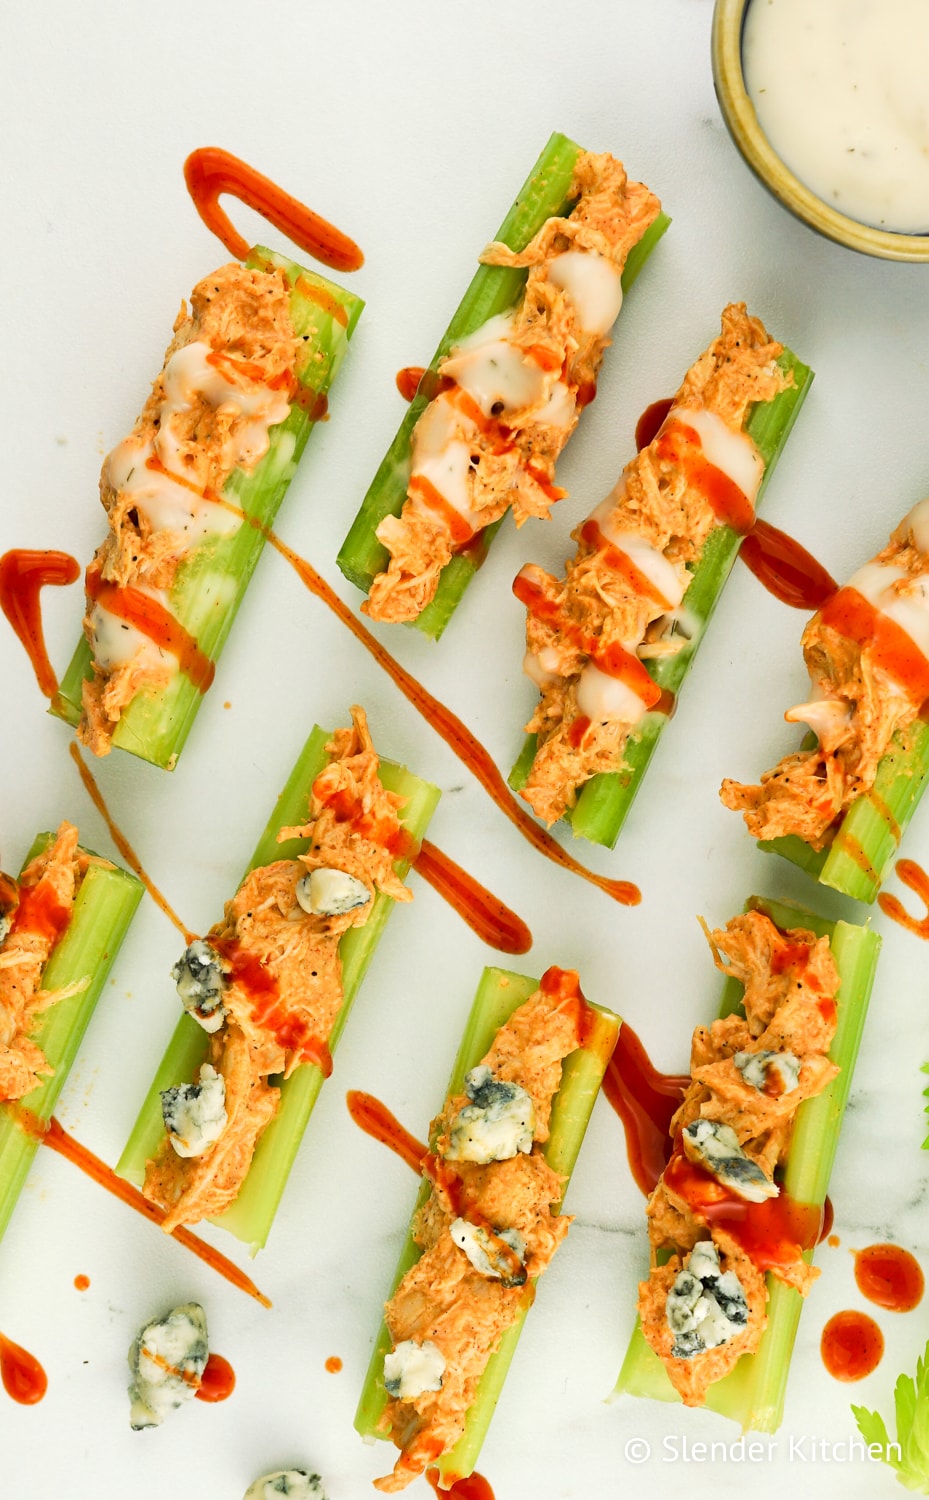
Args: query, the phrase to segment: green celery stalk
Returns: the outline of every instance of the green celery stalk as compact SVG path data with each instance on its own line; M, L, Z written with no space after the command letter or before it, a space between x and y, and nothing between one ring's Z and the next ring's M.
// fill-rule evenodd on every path
M619 1034L620 1019L608 1010L591 1004L596 1019L589 1042L564 1060L560 1089L553 1104L550 1136L543 1153L549 1165L566 1178L565 1191L579 1152L600 1083ZM446 1097L463 1092L465 1075L488 1051L498 1030L539 987L539 980L498 968L487 968L483 972L451 1075ZM454 1447L439 1458L436 1464L444 1486L471 1474L490 1423L533 1296L529 1289L518 1320L507 1329L485 1368L467 1416L464 1432ZM368 1369L355 1418L355 1429L365 1438L386 1438L377 1426L388 1400L383 1381L383 1359L393 1346L386 1324L382 1322ZM400 1256L390 1295L422 1252L409 1233ZM415 1206L417 1211L432 1189L428 1181L422 1182ZM564 1195L555 1207L560 1210Z
M41 1016L33 1035L54 1072L16 1104L45 1124L49 1121L122 942L143 893L142 883L133 875L104 861L89 865L78 888L69 924L50 956L42 975L42 988L49 990L60 989L86 978L90 981L84 989L59 1001ZM0 1239L5 1231L40 1141L17 1124L14 1109L0 1111ZM55 835L48 833L37 837L27 857L26 865L51 844Z
M666 713L648 713L628 739L623 753L624 770L594 775L580 790L575 807L564 814L575 835L613 848L669 717ZM743 537L727 526L719 526L709 536L682 604L699 623L692 641L678 653L643 663L656 683L676 697L688 673L711 616L737 556ZM786 348L778 362L785 372L792 370L795 384L770 401L753 405L743 426L764 459L765 469L758 498L759 503L813 380L813 372ZM518 792L525 786L536 752L536 735L529 735L510 774L509 785Z
M366 495L336 560L343 574L365 594L389 560L388 551L376 537L376 528L387 514L399 515L406 500L412 431L428 401L417 393ZM495 237L518 253L526 247L547 219L570 212L569 191L580 146L557 132L551 136ZM452 347L482 326L490 318L511 308L519 300L528 271L480 264L428 367L433 373ZM412 624L437 641L481 563L501 520L482 531L475 547L453 556L443 571L435 597ZM650 253L671 222L662 212L628 256L622 280L624 294L631 287Z
M759 842L759 849L780 854L822 883L862 902L873 903L890 868L902 838L929 780L929 724L920 722L894 737L891 747L879 763L873 789L855 799L842 818L830 843L821 851L814 850L795 835Z
M305 1129L325 1077L316 1064L305 1063L288 1078L276 1080L282 1090L278 1112L260 1138L251 1167L235 1201L213 1221L251 1245L253 1254L265 1244ZM164 1136L160 1091L194 1077L209 1053L210 1036L186 1013L177 1024L116 1169L120 1176L141 1187L148 1160L154 1156ZM308 848L308 839L293 839L277 843L279 829L305 823L312 783L328 761L325 747L332 733L317 726L312 732L291 773L244 874L280 859L295 859ZM333 1053L394 902L389 896L378 892L366 923L343 934L339 948L342 965L343 1002L328 1041ZM380 761L381 784L409 800L398 815L415 842L421 840L440 796L438 789L391 762ZM394 863L401 877L409 869L410 859L405 856Z
M217 661L266 540L261 527L271 527L315 423L301 404L293 403L286 420L270 429L270 449L251 473L235 469L222 493L258 524L243 523L232 535L205 539L179 568L169 596L171 609L212 661ZM297 372L299 383L307 392L320 397L320 409L346 354L364 304L354 295L281 255L259 246L252 251L245 265L255 269L272 264L285 272L291 288L290 310L295 330L306 338ZM123 713L113 735L113 744L165 769L173 770L198 710L203 693L179 670L162 690L138 693ZM92 676L91 651L86 639L82 638L49 710L75 726L81 717L82 682ZM336 305L343 310L344 324L329 309Z
M829 938L840 978L837 1028L829 1055L841 1070L824 1093L803 1102L798 1109L782 1187L794 1201L823 1208L868 1006L881 940L876 933L843 921L832 923L794 904L752 897L746 907L761 910L781 929L800 927ZM731 1372L709 1388L705 1405L710 1409L741 1424L743 1430L774 1432L781 1423L790 1361L803 1302L799 1293L768 1275L768 1324L756 1353L743 1356ZM647 1343L637 1320L614 1393L675 1402L680 1400L659 1357ZM742 985L734 979L726 980L720 1014L724 1017L740 1009ZM812 1249L803 1255L809 1263L814 1255Z

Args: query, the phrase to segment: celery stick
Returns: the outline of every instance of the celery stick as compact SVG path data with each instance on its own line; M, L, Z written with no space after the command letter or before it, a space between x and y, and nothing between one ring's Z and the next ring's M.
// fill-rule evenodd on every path
M282 1093L277 1114L260 1138L250 1170L234 1202L213 1221L251 1245L253 1254L265 1244L301 1140L325 1076L315 1064L303 1064L286 1080L276 1079ZM208 1055L210 1036L187 1014L180 1017L116 1169L118 1173L139 1187L144 1180L147 1161L154 1155L164 1136L160 1091L193 1077ZM328 760L325 749L332 733L315 726L284 788L245 872L280 859L295 859L309 847L306 839L275 840L278 830L306 822L311 785ZM327 1044L333 1053L394 902L388 895L378 893L366 923L345 933L341 940L343 1002ZM439 798L438 789L395 764L381 760L379 776L384 786L408 799L399 816L415 841L421 840ZM410 868L408 857L394 863L401 877Z
M169 596L172 611L211 659L217 661L266 540L261 527L271 527L315 422L301 404L293 403L285 421L270 429L270 449L251 473L235 469L222 493L257 523L256 527L244 522L232 535L206 539L180 567ZM320 398L321 407L346 354L364 304L358 297L263 246L254 248L245 264L258 269L270 263L284 271L292 289L290 305L294 329L306 338L297 374L301 387ZM179 670L162 690L139 693L123 713L113 735L113 744L165 769L173 770L198 710L203 693ZM92 676L91 653L86 639L82 638L49 711L75 725L81 717L82 680ZM345 324L328 308L341 308Z
M564 1060L560 1087L553 1104L550 1137L544 1149L546 1162L569 1181L599 1087L620 1030L620 1020L611 1012L591 1004L597 1018L588 1043ZM463 1093L465 1075L488 1052L497 1031L539 986L538 980L498 968L484 969L445 1096ZM444 1485L472 1473L534 1295L529 1287L517 1321L505 1331L480 1380L463 1433L456 1445L436 1461ZM385 1438L377 1426L388 1400L383 1381L383 1361L393 1344L385 1322L381 1324L354 1421L356 1429L365 1438ZM422 1251L408 1233L392 1285L391 1295L410 1267L417 1261ZM426 1180L420 1187L415 1208L421 1207L432 1188ZM560 1211L564 1195L555 1207Z
M416 395L362 503L336 561L344 575L365 594L376 576L386 568L390 557L375 531L387 514L399 515L406 498L412 430L427 404L425 396ZM552 134L495 238L517 251L524 249L548 218L568 214L572 205L568 196L576 160L582 148L558 132ZM529 272L480 264L428 367L433 372L455 344L482 326L489 318L512 307L518 301ZM501 521L483 531L468 554L455 554L443 571L435 597L412 624L437 641L478 568ZM622 279L624 293L630 289L647 257L671 222L662 212L628 256Z
M668 719L667 713L648 713L627 741L623 753L624 766L621 771L594 775L580 790L575 807L564 814L575 835L613 848ZM706 628L736 558L742 537L730 528L721 525L710 534L682 604L695 618L699 625L691 643L675 655L656 658L644 664L656 683L676 697L689 671ZM778 362L784 371L792 371L795 384L770 401L752 406L745 427L764 460L765 470L759 495L759 503L811 384L814 373L786 348ZM526 783L535 754L536 736L528 736L508 782L518 792Z
M87 978L87 987L57 1002L40 1017L34 1037L54 1071L16 1105L31 1112L43 1124L50 1119L96 1005L143 892L142 883L133 875L93 856L95 862L88 867L78 889L69 924L51 954L42 975L42 987L48 990L60 989ZM0 1238L6 1229L39 1142L16 1124L14 1111L0 1111ZM53 842L54 834L41 834L28 853L26 865Z
M823 1093L802 1103L798 1111L783 1180L784 1189L795 1202L823 1207L865 1020L881 939L876 933L843 921L831 923L797 905L754 897L746 904L763 912L781 929L800 927L829 938L840 978L837 1028L829 1054L841 1071ZM705 1406L740 1423L744 1430L775 1432L782 1419L789 1365L803 1302L799 1293L768 1275L768 1325L756 1353L742 1357L733 1371L709 1388ZM659 1357L647 1343L637 1321L614 1393L671 1401L680 1400ZM726 982L720 1014L724 1016L740 1009L742 985L731 979ZM814 1255L812 1249L803 1256L809 1263Z
M880 760L873 788L856 799L847 810L827 847L817 852L794 835L759 842L759 849L780 854L824 884L862 902L873 903L894 859L898 846L929 780L929 724L919 723L895 738L888 753Z

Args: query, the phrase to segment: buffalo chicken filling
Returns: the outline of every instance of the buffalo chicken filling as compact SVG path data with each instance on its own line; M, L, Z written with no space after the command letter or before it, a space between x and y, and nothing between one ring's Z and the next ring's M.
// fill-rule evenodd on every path
M817 1274L788 1233L758 1233L772 1201L782 1193L774 1175L787 1153L796 1112L802 1102L822 1092L839 1072L827 1055L836 1029L837 972L828 941L800 928L782 933L762 912L750 911L708 935L718 969L744 984L743 1010L695 1031L692 1044L690 1085L670 1126L675 1148L647 1207L653 1268L639 1289L639 1310L644 1336L661 1359L686 1405L702 1405L709 1386L732 1370L742 1354L756 1351L767 1323L765 1270L805 1295Z

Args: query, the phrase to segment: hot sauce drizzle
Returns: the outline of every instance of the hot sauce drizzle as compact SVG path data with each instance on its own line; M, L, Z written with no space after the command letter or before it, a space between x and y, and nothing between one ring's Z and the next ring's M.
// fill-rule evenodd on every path
M396 374L395 381L398 392L407 403L411 403L415 397L421 381L426 372L424 367L412 365L401 368Z
M827 1370L835 1379L847 1382L857 1381L872 1373L879 1363L884 1349L884 1340L880 1329L873 1319L861 1312L848 1310L837 1313L826 1323L821 1340L821 1355Z
M29 1111L15 1106L9 1112L22 1130L76 1166L99 1185L153 1223L160 1225L166 1216L165 1211L147 1200L136 1188L120 1177L98 1157L66 1132L54 1116L47 1124ZM271 1302L240 1269L218 1251L183 1227L171 1231L171 1237L193 1253L232 1284L265 1306L271 1307Z
M926 914L920 919L909 914L900 900L891 894L883 893L878 897L878 903L883 913L922 939L929 940L929 876L916 862L906 859L896 861L895 872L900 880L917 894L927 908Z
M912 1310L921 1302L925 1287L923 1272L914 1256L900 1246L880 1242L861 1251L853 1251L856 1283L862 1294L875 1304L890 1311L903 1312Z
M150 896L183 936L188 945L197 935L186 927L146 872L133 848L114 821L91 772L84 762L77 744L72 741L69 747L69 752L78 770L87 793L105 822L114 843L125 861L145 886Z
M65 552L45 550L13 549L0 557L0 606L27 652L41 692L50 700L58 691L58 681L48 657L44 639L39 598L40 590L47 585L64 586L74 583L80 575L80 567L76 560Z
M679 416L664 424L656 439L658 458L672 464L683 471L688 485L699 492L706 500L719 522L743 534L751 530L755 521L754 505L731 478L705 457L699 433Z
M529 928L519 917L433 844L424 839L413 861L414 868L459 914L468 925L487 943L502 952L510 954L524 954L531 948L533 939Z
M684 1199L697 1217L711 1224L721 1224L760 1270L766 1271L795 1264L801 1251L812 1248L819 1242L823 1223L823 1210L819 1205L797 1203L781 1189L780 1196L751 1204L722 1185L711 1173L689 1160L676 1146L664 1174L664 1181L675 1196Z
M245 261L250 248L219 205L219 196L228 193L261 215L308 255L333 269L345 272L357 270L363 265L364 257L358 245L342 232L240 159L220 148L204 147L191 152L184 164L185 182L198 213L209 230L216 235L235 258Z
M616 1048L604 1074L602 1091L620 1118L624 1127L628 1160L634 1180L644 1194L649 1195L657 1184L670 1158L672 1143L669 1131L671 1119L681 1103L684 1091L691 1084L689 1075L662 1074L652 1064L640 1039L629 1024L623 1021Z
M228 1399L235 1387L236 1379L233 1367L222 1355L210 1353L198 1388L195 1394L198 1400L208 1403L217 1403Z
M635 432L635 442L637 451L641 451L650 445L657 436L674 403L674 397L660 399L650 404L641 415L636 425Z
M901 686L913 702L922 705L929 699L929 662L906 631L889 616L876 608L854 588L844 585L829 599L821 610L821 623L859 645L868 646L874 665Z
M428 1147L407 1131L381 1101L372 1095L361 1091L351 1090L346 1093L347 1106L351 1117L357 1126L374 1139L388 1147L418 1175L422 1172L423 1160L428 1156Z
M761 520L756 520L751 530L742 542L739 555L751 572L774 597L791 607L808 610L819 610L838 590L839 586L817 560L789 535Z
M308 561L295 552L256 517L248 516L237 507L232 507L265 536L268 541L291 566L308 590L323 602L351 632L391 678L413 706L439 734L485 789L498 807L532 845L549 859L594 885L621 905L637 905L641 899L641 891L631 882L609 879L588 870L571 856L517 804L489 753L456 715L431 694L386 651Z
M0 1379L8 1395L17 1403L23 1405L37 1404L46 1394L48 1382L46 1372L36 1357L0 1333Z
M176 658L180 669L201 693L205 693L211 685L215 675L215 663L202 650L195 639L169 610L156 599L138 589L120 586L103 580L97 567L92 566L86 571L85 584L88 598L112 615L137 629L160 648Z
M449 1500L494 1500L494 1493L487 1480L477 1473L473 1473L469 1476L456 1479L449 1488L440 1488L438 1469L427 1469L425 1475L436 1495L449 1497Z

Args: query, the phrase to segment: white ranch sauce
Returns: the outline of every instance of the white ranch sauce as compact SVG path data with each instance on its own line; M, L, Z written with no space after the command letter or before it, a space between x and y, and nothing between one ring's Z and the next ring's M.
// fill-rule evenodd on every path
M773 147L795 174L830 206L862 222L890 230L919 233L929 231L929 7L925 0L754 0L747 10L742 48L744 78L761 127Z

